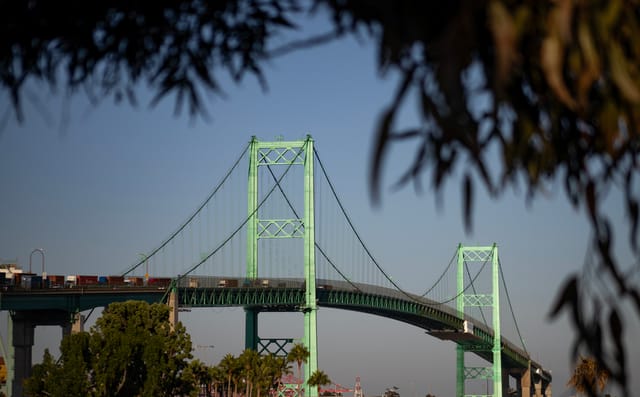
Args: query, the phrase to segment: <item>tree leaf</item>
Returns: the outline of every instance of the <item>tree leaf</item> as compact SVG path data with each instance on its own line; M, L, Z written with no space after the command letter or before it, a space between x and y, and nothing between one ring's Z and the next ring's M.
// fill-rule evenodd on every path
M577 277L573 276L566 281L564 287L560 290L562 291L552 306L552 309L549 315L552 318L556 317L564 306L567 304L572 304L576 302L578 298L578 282Z
M542 43L540 52L541 64L547 83L560 102L572 110L576 108L576 103L569 92L565 84L562 76L562 72L564 57L564 48L558 36L552 35L545 38Z
M517 58L516 41L517 43L517 32L514 19L502 2L495 0L490 2L488 13L488 22L493 38L495 48L496 66L496 80L500 86L504 84L509 80L511 66Z
M469 174L466 174L464 178L463 187L463 191L464 197L463 201L464 209L464 217L465 229L467 233L471 232L472 228L472 215L473 193L473 183Z
M630 76L626 58L623 53L622 48L618 43L612 42L610 45L608 54L612 79L623 96L632 103L636 103L640 102L640 90L632 77Z

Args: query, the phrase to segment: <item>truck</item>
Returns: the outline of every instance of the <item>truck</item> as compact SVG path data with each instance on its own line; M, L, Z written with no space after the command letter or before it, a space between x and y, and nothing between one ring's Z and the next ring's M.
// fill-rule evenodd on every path
M218 287L229 288L234 288L238 287L238 280L236 279L220 279L218 283Z

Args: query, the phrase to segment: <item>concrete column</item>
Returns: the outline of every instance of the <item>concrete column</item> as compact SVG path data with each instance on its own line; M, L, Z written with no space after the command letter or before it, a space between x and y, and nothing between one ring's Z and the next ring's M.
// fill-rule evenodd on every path
M522 374L520 378L519 386L521 391L520 393L521 397L531 397L531 376L530 365Z
M32 359L32 347L34 343L34 330L37 325L55 325L63 327L63 336L65 331L70 329L70 313L62 310L30 310L26 311L13 311L9 317L9 357L5 359L7 367L7 392L10 397L23 397L23 380L31 375Z
M12 339L10 343L10 351L14 354L8 359L13 362L11 366L12 370L8 371L7 378L8 394L12 397L19 397L23 396L23 380L30 376L32 364L32 347L34 343L34 333L35 325L27 316L23 316L21 312L15 312L9 316L10 329L11 327L10 335Z
M174 289L170 293L169 297L168 304L170 308L169 320L171 327L172 331L174 329L176 324L179 320L178 319L178 309L177 294Z
M535 392L534 396L537 397L543 397L542 390L542 381L539 381L535 383Z
M245 308L245 349L250 349L256 351L258 351L259 338L258 333L258 317L259 311L255 309Z
M71 328L71 333L77 333L84 332L84 327L86 319L84 315L80 313L76 313L74 316L74 320L72 325Z
M503 367L502 370L502 383L501 381L502 387L502 396L507 397L509 394L509 379L510 371L506 368Z

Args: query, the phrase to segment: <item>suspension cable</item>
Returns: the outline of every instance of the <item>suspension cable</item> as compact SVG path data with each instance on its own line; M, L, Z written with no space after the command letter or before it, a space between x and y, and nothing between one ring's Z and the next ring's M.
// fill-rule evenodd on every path
M444 304L449 303L457 299L464 294L478 277L488 262L488 260L485 260L476 274L462 291L449 299L446 300L439 303L440 304Z
M402 289L382 268L375 259L362 239L357 231L340 200L334 187L330 179L329 178L322 162L316 148L314 146L314 151L319 164L325 178L344 216L351 229L367 254L377 268L394 287L408 297L413 299L413 297Z
M489 328L484 312L481 306L479 306L480 313L484 323L487 328ZM468 265L465 260L464 265L465 269L469 278L471 279L471 276ZM470 284L472 288L474 295L478 295L474 284L471 280Z
M146 261L167 245L171 241L190 223L209 202L227 180L238 165L240 161L247 151L249 147L249 143L241 153L236 161L221 181L203 202L180 227L148 255L143 258L132 266L121 275L125 276L138 268Z
M277 182L269 191L254 210L247 217L233 232L230 236L225 239L222 243L206 256L201 259L197 264L193 266L183 274L178 276L177 280L180 280L194 271L211 257L215 254L243 228L251 218L262 206L275 190L280 181L285 177L293 165L293 161L288 164L286 169ZM306 149L307 141L300 147L295 159Z
M314 241L314 245L333 268L333 269L337 271L339 275L353 287L357 290L361 291L359 287L355 284L347 277L343 273L333 262L322 249L318 243ZM283 190L272 169L268 166L268 170L273 178L276 185L296 218L300 220L300 218L296 210L286 194Z
M448 271L451 266L453 262L453 261L456 257L457 252L454 252L454 253L449 263L446 267L442 274L440 276L429 289L424 292L421 296L424 297L430 293L442 280Z
M519 328L518 324L512 305L508 291L506 282L504 276L503 271L500 260L498 258L498 262L500 274L502 280L511 314L514 321L516 330L521 343L525 353L529 354L527 350Z
M411 300L416 302L423 303L415 298L415 296L409 293L400 287L385 271L373 256L361 237L357 231L340 200L334 187L324 167L316 148L314 146L314 151L319 164L325 178L346 220L363 248L376 267L391 284L400 292ZM463 291L452 298L443 302L436 302L430 305L442 305L452 301L462 294L469 287L467 286ZM481 271L484 267L485 263L480 270ZM474 279L478 276L479 272Z

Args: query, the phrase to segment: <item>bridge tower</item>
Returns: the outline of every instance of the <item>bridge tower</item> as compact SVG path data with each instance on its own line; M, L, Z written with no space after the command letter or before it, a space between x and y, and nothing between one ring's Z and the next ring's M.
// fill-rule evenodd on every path
M304 242L304 275L306 284L305 305L301 309L304 315L304 332L303 343L310 352L305 368L304 375L305 385L310 376L317 368L317 329L316 325L317 313L316 286L314 196L314 160L313 139L308 134L306 139L297 141L260 142L254 135L250 144L248 182L248 210L246 279L252 280L258 278L258 240L276 237L269 232L274 225L278 231L277 238L302 238ZM304 214L302 219L260 219L258 191L258 167L275 165L304 166ZM292 342L292 339L276 340L258 338L258 316L260 308L246 306L245 339L245 347L258 351L268 350L268 345L275 344L280 352L284 352L284 344ZM308 396L317 397L317 388L305 387Z
M467 380L478 379L493 380L493 397L503 397L501 352L499 273L498 247L495 243L491 246L464 247L460 244L457 250L457 310L460 318L464 318L466 307L492 307L492 315L493 340L490 348L493 359L492 367L465 367L465 352L484 350L490 350L486 345L458 344L457 348L456 397L466 397L465 386ZM490 262L491 268L491 292L483 294L476 293L475 288L470 291L465 288L465 263L486 264Z

